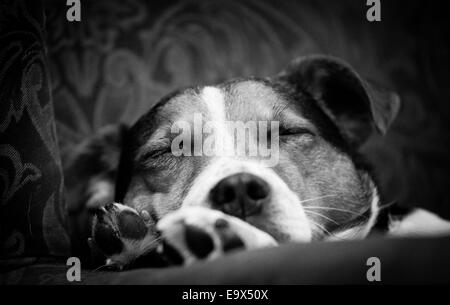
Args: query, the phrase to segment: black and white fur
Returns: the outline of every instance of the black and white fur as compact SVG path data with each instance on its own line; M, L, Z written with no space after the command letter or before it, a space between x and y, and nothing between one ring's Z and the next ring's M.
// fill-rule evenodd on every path
M106 256L108 265L121 268L136 266L138 261L150 265L154 262L190 264L198 260L213 259L233 250L271 247L281 243L358 239L362 239L375 232L396 236L432 234L446 234L450 232L449 223L426 211L416 209L410 213L390 213L392 206L383 204L374 177L358 150L373 132L385 133L400 109L400 100L396 94L377 88L363 80L349 65L338 59L326 56L310 56L297 59L285 70L274 77L263 79L239 79L212 86L187 88L168 95L127 130L109 127L93 140L86 140L67 162L66 173L77 171L82 163L89 168L90 161L97 171L69 187L75 220L80 217L80 206L92 211L94 216L75 222L74 227L78 239L90 240L91 247ZM264 166L264 160L256 158L194 157L175 157L170 154L170 125L178 119L191 120L193 113L199 113L216 124L214 138L222 140L232 137L224 123L228 120L243 121L275 120L280 122L280 161L273 168ZM242 201L235 198L219 206L211 193L234 176L233 188L240 183L256 184L265 189L264 199ZM231 211L237 201L258 204L258 212L246 216ZM116 147L99 151L98 138L118 138ZM112 158L116 163L104 156L117 155L118 150L121 158Z

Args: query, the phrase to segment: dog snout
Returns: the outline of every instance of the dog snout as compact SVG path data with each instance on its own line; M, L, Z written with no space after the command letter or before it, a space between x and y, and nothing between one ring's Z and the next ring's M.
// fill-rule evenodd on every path
M268 201L270 197L270 188L267 182L257 176L247 173L239 173L227 177L221 180L210 192L210 200L214 208L216 208L227 214L244 219L250 216L260 213L263 207L264 203Z

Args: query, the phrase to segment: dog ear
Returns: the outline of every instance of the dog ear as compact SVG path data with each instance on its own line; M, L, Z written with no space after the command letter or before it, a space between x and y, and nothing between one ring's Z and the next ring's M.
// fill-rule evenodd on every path
M355 72L353 68L343 61L333 57L316 55L314 56L302 57L293 61L289 67L277 76L277 80L290 85L297 91L307 92L317 101L323 110L335 123L345 138L353 145L359 146L365 142L375 129L384 135L400 110L400 99L397 94L387 91L364 80Z

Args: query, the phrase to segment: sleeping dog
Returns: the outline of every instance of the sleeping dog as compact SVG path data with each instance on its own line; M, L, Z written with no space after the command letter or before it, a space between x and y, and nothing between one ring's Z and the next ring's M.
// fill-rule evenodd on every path
M238 79L212 86L187 88L171 94L161 100L129 129L122 127L109 127L80 145L64 160L66 181L75 247L89 239L91 249L103 254L108 265L120 269L158 261L170 264L189 264L199 260L216 258L230 251L271 247L281 243L352 239L362 239L375 232L399 235L450 232L450 224L423 209L405 213L382 201L374 178L359 152L359 148L374 132L385 133L399 111L400 103L398 96L366 82L347 64L338 59L325 56L310 56L297 59L279 75L264 79ZM236 154L236 133L226 122L276 122L276 129L266 130L258 124L258 136L248 133L242 154ZM250 148L263 140L276 150L276 162L269 162L265 156L248 154ZM182 129L173 126L182 121L185 130L196 124L195 116L203 118L200 128L189 137L176 141ZM206 144L207 140L211 148L209 152L199 151L192 143ZM213 127L206 130L204 122L210 122Z

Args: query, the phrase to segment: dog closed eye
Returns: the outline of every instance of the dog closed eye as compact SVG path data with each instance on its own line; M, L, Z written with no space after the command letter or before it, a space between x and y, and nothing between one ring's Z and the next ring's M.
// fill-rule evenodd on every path
M144 162L149 159L152 159L157 158L167 153L169 153L171 152L171 148L169 147L161 147L147 152L142 155L141 160L145 161Z
M308 129L303 127L286 127L280 126L280 133L279 131L280 136L293 136L298 135L296 136L305 135L315 136L315 133Z

